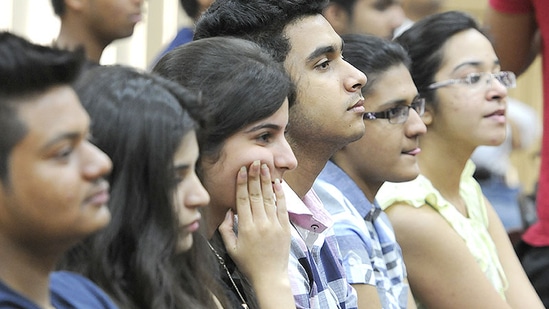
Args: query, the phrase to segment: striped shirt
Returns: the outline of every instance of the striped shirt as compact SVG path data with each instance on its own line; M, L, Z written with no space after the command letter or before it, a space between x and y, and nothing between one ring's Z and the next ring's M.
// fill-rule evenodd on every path
M348 281L352 284L364 284L376 286L381 303L383 308L406 308L408 297L409 286L406 282L406 271L400 247L396 241L394 231L387 216L376 202L370 203L363 193L350 177L330 160L314 184L314 189L335 221L334 228Z
M350 309L357 308L356 292L348 282L345 276L339 251L333 230L333 222L313 190L309 191L302 201L287 184L283 183L285 196L292 225L293 225L290 257L289 264L289 276L297 308L313 308L320 309L333 308Z

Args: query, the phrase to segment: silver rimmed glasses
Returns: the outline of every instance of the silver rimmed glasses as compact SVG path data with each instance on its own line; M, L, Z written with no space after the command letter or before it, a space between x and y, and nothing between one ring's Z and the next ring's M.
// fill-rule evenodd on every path
M363 119L367 120L384 119L388 119L389 123L396 124L404 123L408 118L410 109L414 109L418 114L420 116L422 116L425 110L425 98L417 97L412 101L411 105L401 105L379 112L367 112L363 115Z
M505 87L508 88L512 88L516 87L516 77L514 73L509 71L501 71L494 73L483 72L477 73L471 73L466 76L462 78L456 79L451 79L433 83L427 87L428 90L432 90L451 85L458 84L462 84L475 87L478 87L490 85L494 78Z

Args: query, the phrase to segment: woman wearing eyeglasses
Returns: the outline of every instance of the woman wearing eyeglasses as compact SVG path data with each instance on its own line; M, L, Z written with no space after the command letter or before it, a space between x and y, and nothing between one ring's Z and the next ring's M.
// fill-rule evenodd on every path
M514 73L500 71L499 61L490 42L470 16L457 12L447 12L428 17L418 22L396 39L408 52L412 60L412 76L421 96L426 99L425 113L422 117L428 132L420 138L421 154L417 157L421 174L413 181L399 184L385 183L376 196L391 220L406 263L410 286L420 308L544 308L524 272L515 254L506 232L496 213L482 193L479 185L472 176L475 167L470 158L475 148L481 145L498 145L504 140L506 132L506 105L507 89L516 86Z
M361 89L364 96L366 113L364 115L365 134L361 139L346 146L335 154L325 167L315 183L315 191L333 217L336 237L343 259L343 263L348 280L358 292L359 308L416 308L408 285L402 255L389 220L375 199L375 195L385 181L408 181L417 177L419 170L415 156L421 151L418 147L418 137L427 131L420 117L423 113L426 101L420 97L409 72L410 60L406 52L399 44L373 36L352 34L341 36L344 41L343 55L347 61L367 75L369 82Z

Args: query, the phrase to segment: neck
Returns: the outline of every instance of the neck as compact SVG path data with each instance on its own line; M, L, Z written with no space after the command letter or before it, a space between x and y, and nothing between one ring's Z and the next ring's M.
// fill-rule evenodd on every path
M92 61L99 63L104 49L113 41L98 36L76 22L71 23L69 22L62 22L59 34L54 45L59 48L73 50L83 45L87 58Z
M369 202L373 203L376 195L378 191L382 185L384 181L379 181L372 179L373 177L375 175L361 175L358 171L355 166L355 162L348 159L344 152L346 150L342 150L334 155L333 162L347 174L359 188L363 193ZM368 179L365 177L372 177L372 178Z
M296 158L297 158L298 164L297 168L284 174L284 180L302 200L305 195L311 189L315 180L322 170L330 158L334 151L327 151L321 147L317 147L316 150L310 147L301 147L291 144Z
M51 308L49 285L49 275L54 269L62 254L57 254L45 253L35 249L38 246L30 245L25 247L18 243L14 243L2 235L0 235L0 265L9 265L9 267L0 267L0 278L5 284L42 308Z
M455 141L449 141L443 137L439 136L434 132L428 133L420 138L420 146L422 150L421 154L417 157L420 170L422 174L432 182L436 189L440 191L442 195L450 201L460 199L460 185L461 175L467 161L475 148L464 144L462 145Z

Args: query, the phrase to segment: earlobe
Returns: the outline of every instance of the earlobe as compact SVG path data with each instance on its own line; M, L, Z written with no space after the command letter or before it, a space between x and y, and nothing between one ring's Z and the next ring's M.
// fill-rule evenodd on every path
M431 123L432 125L433 117L432 109L426 106L424 113L421 117L422 120L426 126L429 126Z

